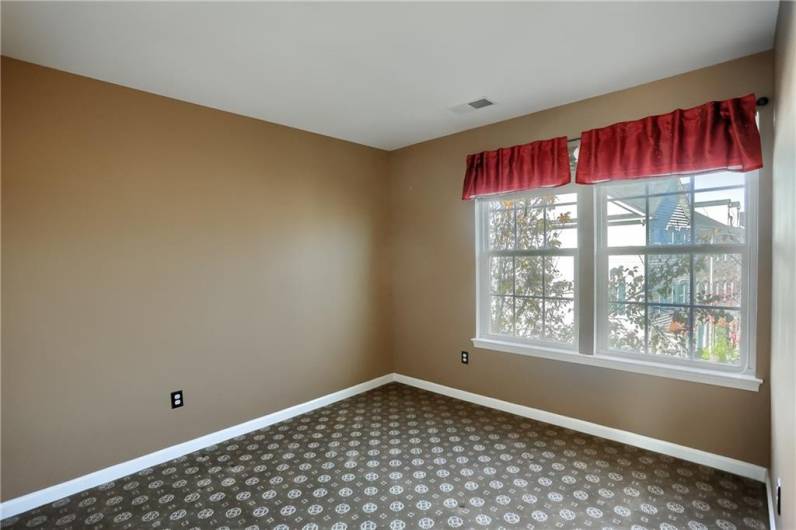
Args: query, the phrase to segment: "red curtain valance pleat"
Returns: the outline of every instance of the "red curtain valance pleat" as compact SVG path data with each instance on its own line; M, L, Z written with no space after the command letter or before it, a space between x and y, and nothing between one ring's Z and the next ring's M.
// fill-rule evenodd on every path
M743 97L709 103L685 110L679 109L667 114L615 124L607 127L582 132L576 174L576 183L591 184L599 182L718 170L749 171L763 167L761 143L756 121L756 100L754 94Z
M467 200L480 196L545 187L560 186L569 183L571 179L566 136L552 139L533 142L528 144L468 155L462 198Z

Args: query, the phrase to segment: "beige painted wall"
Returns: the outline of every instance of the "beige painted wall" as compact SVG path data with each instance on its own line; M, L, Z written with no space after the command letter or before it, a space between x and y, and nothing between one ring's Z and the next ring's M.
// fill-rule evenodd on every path
M780 6L775 47L775 112L773 231L773 285L771 368L772 448L772 485L776 488L777 478L782 479L782 514L776 523L779 529L796 529L796 359L796 269L796 180L796 21L796 5L792 2L782 2Z
M406 374L766 465L769 458L769 384L754 393L480 350L466 367L458 363L458 350L469 349L474 329L473 205L459 200L466 153L564 134L575 137L582 129L747 93L773 95L773 54L765 53L624 91L606 95L388 153L6 59L2 66L2 170L3 304L7 310L2 323L2 499L7 499L396 370ZM763 207L759 294L760 322L770 321L770 219ZM767 169L771 167L771 106L761 110ZM758 374L768 380L769 334L760 332ZM184 388L187 406L175 412L168 409L168 391ZM762 172L761 203L771 202L771 172Z
M767 52L671 78L422 143L390 153L390 179L393 351L398 372L463 389L709 451L767 466L769 459L769 385L767 381L758 393L476 349L469 343L475 332L474 247L474 205L460 199L466 154L560 135L577 136L581 130L703 103L708 100L740 96L750 92L771 96L773 87L773 54ZM760 223L758 375L768 380L769 366L770 272L770 209L763 207ZM771 106L761 108L761 125L767 164L761 176L761 204L771 204ZM458 358L460 349L474 352L469 365L461 365Z
M387 156L385 152L3 58L2 65L2 305L6 309L2 324L2 499L7 499L367 380L390 371L383 288ZM187 406L173 411L169 407L169 391L184 389Z

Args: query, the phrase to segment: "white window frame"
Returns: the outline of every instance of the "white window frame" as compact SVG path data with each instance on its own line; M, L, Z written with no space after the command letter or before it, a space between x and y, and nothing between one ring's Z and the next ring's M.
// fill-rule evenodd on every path
M580 269L579 247L563 249L534 249L510 251L491 251L488 247L488 212L486 203L497 198L493 196L475 200L476 222L476 324L478 338L495 342L509 342L522 346L560 353L571 354L578 350L579 339L580 293L578 273ZM571 345L546 340L491 334L489 328L490 320L490 273L489 258L495 254L521 256L574 256L574 339ZM580 208L581 198L580 190L571 184L565 186L499 195L501 200L508 200L553 194L577 194L578 209ZM578 210L578 238L580 238L580 210Z
M596 281L596 343L595 354L601 356L620 357L661 363L717 372L754 375L756 355L755 346L756 286L754 281L757 277L757 206L758 172L746 173L744 186L746 209L744 244L696 244L618 247L607 247L607 226L606 197L611 185L598 186L595 205L596 221L596 274L603 281ZM655 359L648 354L611 350L608 346L608 259L610 255L624 254L649 256L654 255L717 253L723 251L730 253L740 253L743 261L742 271L741 330L741 364L737 366L719 364L701 360L660 357ZM692 292L695 288L693 284L694 274L691 270ZM692 202L692 222L694 206Z
M599 185L583 186L571 184L560 188L539 190L543 193L578 193L578 247L575 259L576 275L575 284L575 347L571 348L536 340L489 335L489 272L488 255L484 251L487 237L483 211L483 200L475 200L476 308L476 336L472 340L474 347L617 370L752 391L758 391L763 379L756 378L757 300L758 268L757 250L759 237L758 222L758 204L759 172L746 173L746 235L743 256L744 262L742 286L742 348L745 358L742 366L723 366L702 361L682 363L676 360L654 358L650 355L615 352L603 347L607 329L599 324L605 321L607 293L607 271L597 253L604 237L604 216L598 211L601 207ZM507 199L516 196L528 196L527 192L523 194L506 194ZM673 252L670 246L662 252Z

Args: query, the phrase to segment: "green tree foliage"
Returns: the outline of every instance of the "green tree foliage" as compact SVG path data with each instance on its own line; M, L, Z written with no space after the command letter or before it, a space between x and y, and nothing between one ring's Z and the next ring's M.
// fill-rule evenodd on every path
M671 355L686 356L690 348L689 304L690 298L687 290L678 293L676 279L687 281L690 288L690 255L649 255L646 281L643 260L639 256L639 265L619 265L609 269L609 295L613 301L609 326L610 346L616 350L645 352L644 331L648 325L648 352ZM729 295L710 292L709 288L701 290L697 288L697 303L704 306L718 306L714 309L698 308L694 310L694 338L695 356L699 359L727 364L737 363L740 358L737 315L739 311L723 307L737 303L737 294L728 302ZM740 270L740 255L708 255L694 258L694 273L697 279L710 267L722 267L732 270ZM662 307L653 305L645 310L642 304L645 300L649 303L685 304L681 307Z
M490 263L492 332L565 343L574 342L574 282L564 274L563 267L574 268L574 260L568 257L548 256L500 256L492 256ZM554 195L526 199L494 201L490 203L489 222L489 249L501 251L562 248L562 231L574 227L574 205L561 211L555 210L557 199ZM575 270L570 270L571 277Z

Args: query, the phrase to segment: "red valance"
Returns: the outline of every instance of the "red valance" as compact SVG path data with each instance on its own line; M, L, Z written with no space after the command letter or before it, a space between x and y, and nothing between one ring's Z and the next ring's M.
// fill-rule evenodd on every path
M675 174L703 172L715 170L750 171L762 167L761 141L755 119L756 99L753 94L739 98L711 102L685 110L679 109L667 114L615 124L607 127L582 132L576 174L576 182L583 184Z
M462 198L466 200L485 195L538 188L559 186L569 183L571 179L566 136L552 139L533 142L528 144L468 155Z

